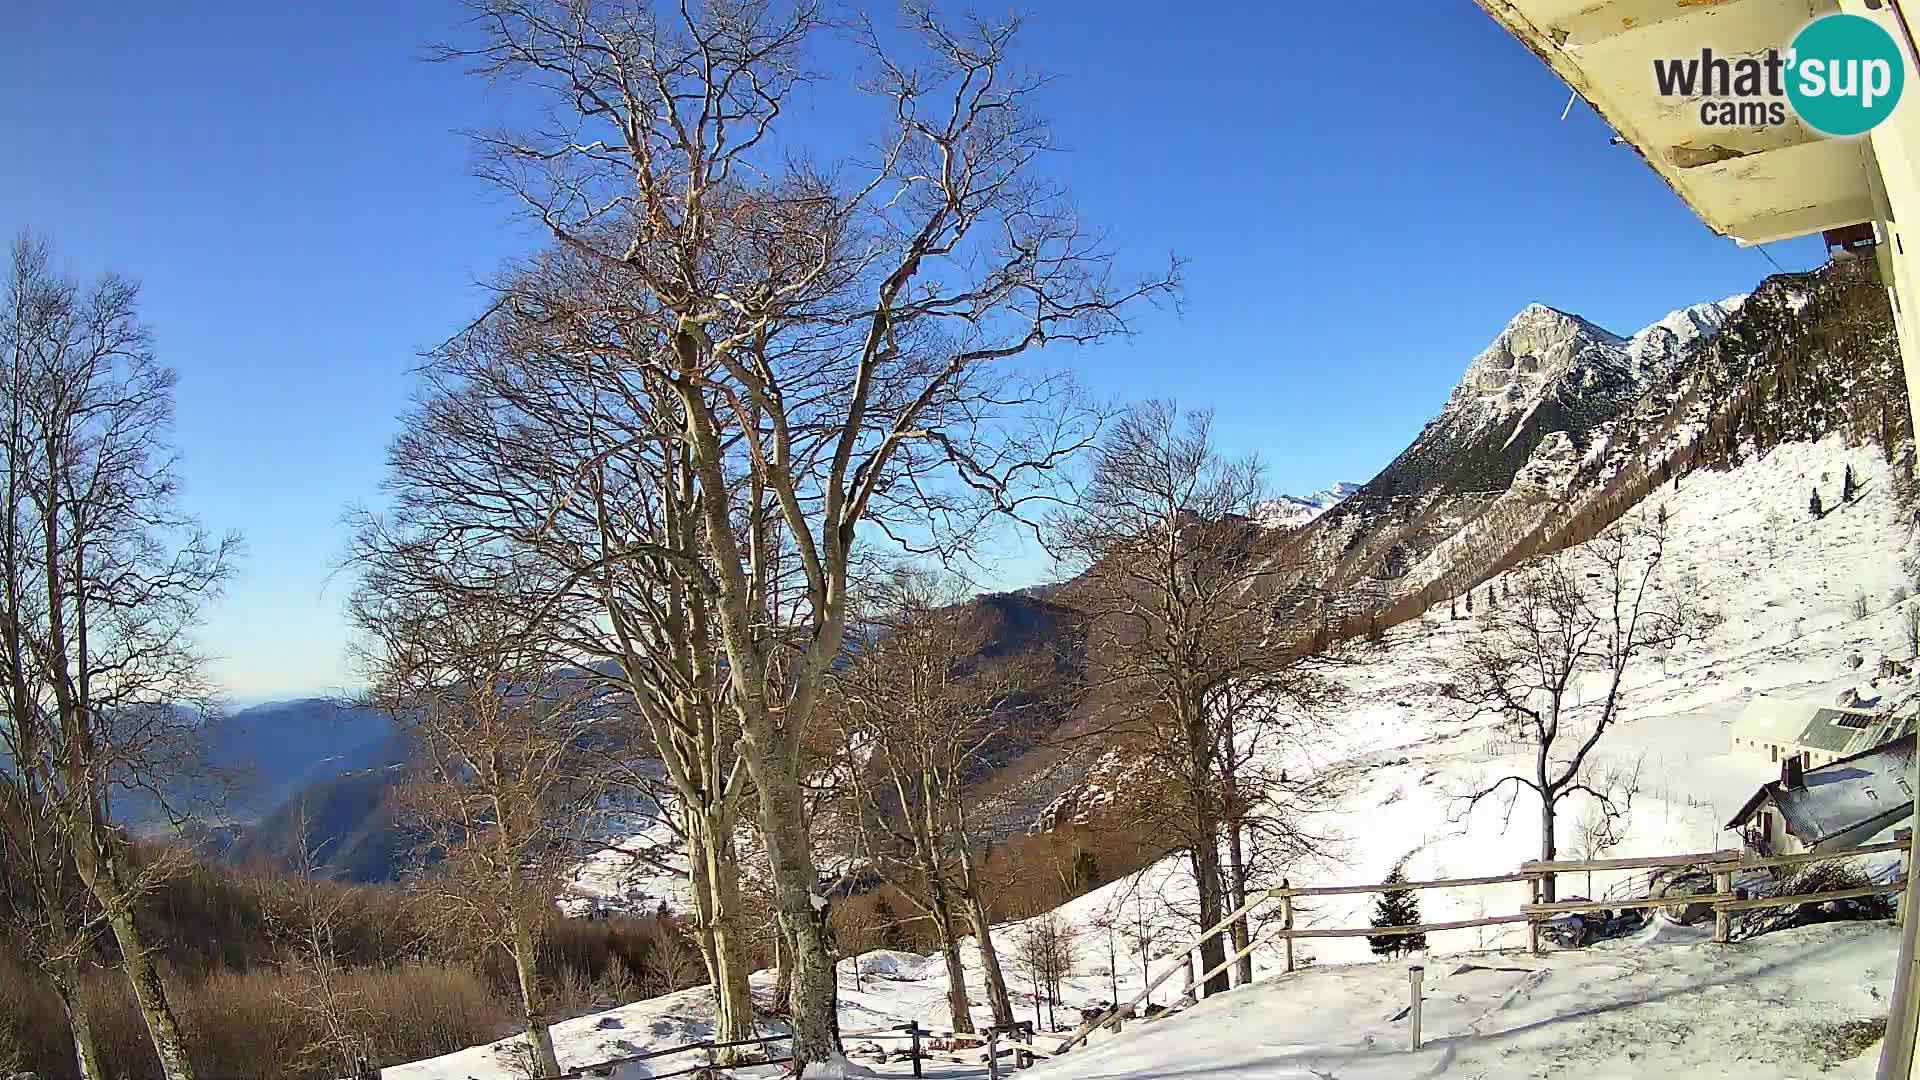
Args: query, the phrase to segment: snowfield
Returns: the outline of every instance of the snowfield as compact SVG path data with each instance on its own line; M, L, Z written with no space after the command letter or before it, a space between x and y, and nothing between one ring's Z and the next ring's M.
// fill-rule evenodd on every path
M1779 1077L1871 1075L1877 1034L1856 1024L1884 1017L1898 935L1884 924L1840 924L1783 931L1724 947L1661 919L1635 938L1538 958L1523 954L1524 924L1430 934L1423 1051L1406 1051L1406 963L1375 963L1363 938L1300 941L1295 953L1306 970L1283 976L1277 944L1255 951L1258 984L1126 1031L1027 1074L1035 1080L1170 1077L1312 1078L1626 1076ZM1640 767L1641 786L1623 840L1605 858L1739 847L1721 825L1779 766L1729 749L1728 727L1755 693L1830 702L1844 690L1892 704L1915 698L1913 677L1876 679L1880 659L1911 660L1902 638L1905 578L1898 561L1908 535L1880 452L1829 441L1782 446L1727 473L1696 472L1648 498L1668 511L1666 582L1719 611L1717 630L1630 674L1622 721L1601 743L1599 766ZM1497 799L1465 812L1461 795L1530 764L1530 755L1486 719L1467 717L1439 691L1458 668L1471 617L1449 620L1444 603L1338 674L1349 692L1333 711L1313 760L1288 760L1287 769L1331 770L1343 794L1311 827L1329 839L1322 858L1287 869L1295 886L1380 882L1403 858L1412 879L1505 875L1539 854L1537 801L1526 791L1509 818ZM1173 856L1070 902L1053 914L1078 930L1078 965L1064 992L1069 1009L1131 998L1195 930L1182 916L1194 895L1184 856ZM906 1023L948 1027L944 964L890 952L842 961L842 1026L847 1032ZM701 1039L712 1021L703 990L690 990L559 1025L563 1065ZM1527 887L1512 884L1417 893L1424 922L1516 913ZM391 1080L493 1080L510 1076L510 1053L497 1044L386 1071ZM1303 900L1298 926L1366 926L1371 895ZM1035 1015L1032 980L1015 958L1023 925L994 930L1022 1018ZM1560 894L1602 896L1629 875L1563 875ZM962 948L976 1020L989 1023L976 947ZM1561 852L1571 858L1581 805L1563 806ZM1853 503L1840 503L1842 475L1851 464L1861 489ZM1814 521L1807 503L1816 484L1830 512ZM1178 977L1153 995L1164 1006L1182 995ZM587 879L611 893L611 868L596 865ZM673 1057L661 1072L693 1063ZM1061 1028L1080 1021L1061 1009Z

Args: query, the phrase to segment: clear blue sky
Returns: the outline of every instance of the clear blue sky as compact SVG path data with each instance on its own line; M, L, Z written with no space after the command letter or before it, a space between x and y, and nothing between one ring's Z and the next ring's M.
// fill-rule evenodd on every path
M1528 301L1543 301L1627 333L1677 306L1748 290L1772 268L1762 255L1711 235L1583 105L1562 122L1566 88L1468 0L1365 0L1323 5L1053 0L1031 6L1024 58L1059 77L1049 109L1066 152L1048 164L1133 263L1147 266L1174 250L1189 260L1184 311L1147 314L1138 339L1091 353L1078 365L1096 390L1113 397L1168 396L1216 408L1224 441L1266 457L1277 489L1299 492L1373 476L1438 409L1470 358ZM189 505L213 527L244 532L249 554L228 598L211 612L205 640L239 701L343 686L342 582L328 580L343 543L343 508L376 498L384 445L405 402L416 357L478 311L477 279L538 239L466 169L470 152L457 131L498 120L506 99L453 68L418 62L419 46L457 31L462 12L451 1L153 4L18 0L0 37L0 228L44 230L77 274L112 267L140 278L164 359L180 370L179 429ZM796 114L829 142L844 138L846 116L823 105ZM1789 270L1815 264L1818 245L1804 241L1768 249Z

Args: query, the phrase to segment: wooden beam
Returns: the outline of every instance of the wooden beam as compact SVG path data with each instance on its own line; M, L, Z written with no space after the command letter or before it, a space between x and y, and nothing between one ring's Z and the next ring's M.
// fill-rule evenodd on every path
M1492 916L1484 918L1398 927L1326 928L1295 929L1290 931L1282 930L1276 936L1299 939L1392 936L1455 930L1487 926L1518 923L1528 921L1527 915Z
M1728 913L1786 906L1797 904L1856 898L1905 891L1906 881L1891 883L1818 893L1765 897L1725 902L1722 906Z
M1522 872L1528 874L1555 874L1585 871L1600 871L1624 869L1645 869L1667 867L1703 865L1738 861L1742 853L1736 850L1721 850L1694 854L1579 861L1528 862L1521 865Z
M1730 868L1737 870L1743 870L1802 865L1890 851L1903 851L1908 849L1909 843L1898 841L1866 845L1842 851L1828 852L1811 852L1792 855L1744 858Z
M1735 894L1723 893L1695 894L1607 901L1571 901L1547 903L1531 903L1522 906L1522 913L1529 916L1606 911L1626 909L1683 906L1735 901Z
M1282 887L1272 890L1272 895L1283 897L1319 896L1408 891L1441 888L1464 887L1525 882L1534 875L1524 873L1480 877L1392 883L1291 888Z

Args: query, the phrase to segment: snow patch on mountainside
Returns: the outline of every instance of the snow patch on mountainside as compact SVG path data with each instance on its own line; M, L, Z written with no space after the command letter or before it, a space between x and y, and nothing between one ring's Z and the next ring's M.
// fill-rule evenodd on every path
M1635 395L1654 380L1666 376L1691 348L1716 331L1747 297L1743 295L1677 309L1628 338L1612 333L1577 315L1536 303L1521 310L1486 349L1472 360L1443 413L1466 417L1476 429L1517 416L1508 442L1546 398L1593 392L1622 397Z
M1253 517L1257 523L1268 528L1294 528L1312 521L1360 490L1363 485L1347 482L1338 482L1330 487L1306 496L1281 495L1256 509Z

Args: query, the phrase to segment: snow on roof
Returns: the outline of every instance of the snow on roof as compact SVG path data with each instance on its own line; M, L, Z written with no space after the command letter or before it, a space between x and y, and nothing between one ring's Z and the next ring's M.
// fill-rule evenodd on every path
M1732 734L1737 738L1779 743L1837 754L1854 753L1877 746L1904 733L1903 722L1881 717L1869 710L1756 695L1732 726Z
M1777 781L1763 785L1726 826L1734 830L1744 825L1763 801L1771 800L1789 831L1811 850L1844 835L1870 836L1910 815L1914 796L1911 779L1916 737L1908 736L1805 772L1803 784L1790 788Z

